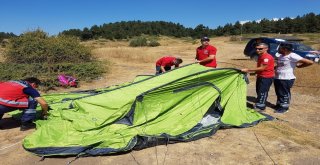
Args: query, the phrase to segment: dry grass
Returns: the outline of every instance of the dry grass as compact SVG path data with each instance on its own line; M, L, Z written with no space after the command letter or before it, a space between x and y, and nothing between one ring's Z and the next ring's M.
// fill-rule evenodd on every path
M98 40L93 40L82 42L83 45L90 47L94 49L96 48L109 47L115 47L126 46L128 45L128 41L125 40L121 41L116 41L116 42L104 39L100 39Z
M110 59L110 58L114 59L118 59L124 62L143 62L141 63L149 62L153 62L157 58L156 54L147 54L146 48L140 48L120 47L109 47L107 48L99 48L94 50L93 53L95 56L101 59Z
M273 121L275 122L263 122L256 126L254 127L255 131L269 138L275 139L279 138L287 140L293 141L296 143L303 145L308 145L318 149L320 149L320 143L317 137L311 134L309 134L304 131L303 131L296 129L292 126L290 126L290 123L277 121Z
M4 48L0 48L0 62L4 62Z
M195 50L194 41L189 38L182 39L178 39L167 37L162 37L157 41L162 45L157 47L129 47L129 41L122 41L118 42L110 41L104 41L102 45L97 46L97 43L101 40L95 41L85 42L84 44L93 48L93 55L99 59L104 59L109 60L114 63L119 63L119 62L135 64L151 63L153 64L159 58L163 56L171 56L184 57L192 55L193 56Z
M305 94L309 94L313 95L318 96L320 95L320 64L319 64L316 63L311 66L304 68L298 68L295 70L295 74L297 78L294 85L294 91Z

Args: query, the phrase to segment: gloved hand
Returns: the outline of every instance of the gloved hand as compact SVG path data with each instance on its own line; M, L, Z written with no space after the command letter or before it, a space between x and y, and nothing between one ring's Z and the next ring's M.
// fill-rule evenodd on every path
M47 120L48 118L48 114L42 114L41 116L41 120Z

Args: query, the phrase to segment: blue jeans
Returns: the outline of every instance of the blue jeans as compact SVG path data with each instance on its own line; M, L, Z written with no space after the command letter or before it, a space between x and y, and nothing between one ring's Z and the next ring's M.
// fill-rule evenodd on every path
M264 110L266 106L266 102L268 95L269 90L274 78L267 78L257 77L256 84L257 102L256 100L255 107L256 107L262 110Z
M276 106L278 110L288 110L291 98L291 93L290 89L291 89L294 83L295 79L287 80L285 80L275 79L274 82L275 91L277 96L277 101Z
M156 66L156 75L158 75L162 73L161 67L160 66ZM165 69L165 71L171 70L171 67L167 66L163 68Z
M29 98L28 103L28 108L24 109L19 109L23 111L21 118L21 122L27 122L34 121L36 118L36 113L37 101L32 98ZM5 113L10 112L18 109L18 108L9 107L2 105L0 105L0 118L1 120L4 114Z

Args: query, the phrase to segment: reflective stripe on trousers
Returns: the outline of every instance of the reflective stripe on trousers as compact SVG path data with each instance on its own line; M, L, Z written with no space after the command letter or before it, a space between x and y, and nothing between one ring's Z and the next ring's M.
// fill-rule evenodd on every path
M268 94L271 84L272 86L273 78L267 78L257 77L256 83L256 87L257 99L255 106L261 109L263 109L266 107L266 103L268 96Z
M275 91L277 96L277 106L280 106L278 107L288 110L286 109L290 109L289 108L291 97L291 93L290 89L291 89L294 83L295 79L287 80L285 80L275 79L274 82Z
M21 117L21 122L23 122L34 121L36 118L36 113L37 101L32 98L28 98L30 99L27 101L29 101L28 108L24 110L23 109L23 113Z

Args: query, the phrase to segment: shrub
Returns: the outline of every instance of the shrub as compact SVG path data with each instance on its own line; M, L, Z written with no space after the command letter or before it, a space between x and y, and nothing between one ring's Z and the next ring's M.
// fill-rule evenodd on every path
M148 44L147 43L147 39L144 37L138 37L136 38L135 38L131 40L129 45L132 47L138 47L147 46Z
M153 47L161 46L160 45L160 43L155 40L153 40L149 42L148 46Z
M91 80L100 77L105 71L103 65L92 57L90 49L80 44L80 42L76 38L64 36L50 37L44 32L40 30L29 32L27 32L18 37L11 38L5 53L5 59L4 63L0 63L0 80L22 79L31 76L38 77L43 81L46 86L54 86L58 85L56 79L58 74L63 73L73 75L80 80L90 81Z
M148 46L153 47L160 46L160 43L158 42L157 41L155 38L152 38L149 42L148 39L146 37L142 36L135 38L131 40L129 46L134 47L139 47Z

